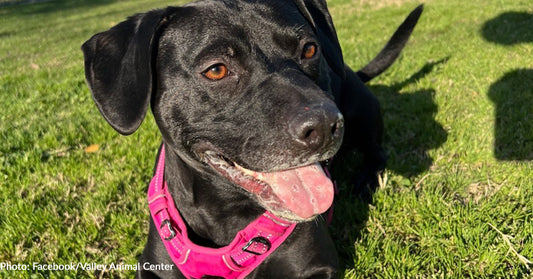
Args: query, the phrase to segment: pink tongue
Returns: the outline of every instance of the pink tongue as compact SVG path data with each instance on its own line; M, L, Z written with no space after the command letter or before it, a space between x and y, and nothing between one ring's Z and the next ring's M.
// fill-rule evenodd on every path
M319 163L312 165L284 171L268 173L252 173L254 177L263 181L270 185L274 193L287 208L295 214L303 218L309 218L315 215L323 213L331 206L334 196L334 187L330 179L327 177Z

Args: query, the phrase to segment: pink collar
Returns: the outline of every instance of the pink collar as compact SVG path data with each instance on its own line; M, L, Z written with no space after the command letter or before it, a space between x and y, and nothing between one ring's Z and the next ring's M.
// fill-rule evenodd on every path
M163 145L160 154L156 172L150 183L148 190L148 203L153 220L161 238L172 260L186 278L200 278L206 275L228 278L243 278L251 272L282 244L297 225L278 218L269 212L264 213L238 233L235 238L228 246L217 249L199 246L189 240L185 223L181 217L168 190L164 177L165 150Z

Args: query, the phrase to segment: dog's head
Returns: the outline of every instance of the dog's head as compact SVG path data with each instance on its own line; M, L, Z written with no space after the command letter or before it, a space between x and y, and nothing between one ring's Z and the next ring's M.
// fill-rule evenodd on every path
M98 108L110 125L122 134L131 134L139 127L150 103L157 123L167 146L179 154L185 162L196 168L225 177L252 194L261 205L279 216L296 221L307 220L328 209L333 199L333 187L318 162L331 158L340 146L343 133L343 118L334 102L330 86L330 74L343 75L344 66L340 49L325 1L315 0L271 1L208 1L194 3L181 7L171 7L136 15L105 32L97 34L84 44L86 78Z

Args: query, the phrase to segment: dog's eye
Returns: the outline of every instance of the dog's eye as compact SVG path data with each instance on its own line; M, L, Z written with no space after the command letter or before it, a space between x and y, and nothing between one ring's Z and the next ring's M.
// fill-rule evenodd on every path
M229 71L227 67L223 64L216 64L211 66L208 69L202 73L205 77L211 80L220 80L228 76Z
M317 45L314 43L306 43L303 48L302 53L302 59L309 59L313 58L316 54L317 50Z

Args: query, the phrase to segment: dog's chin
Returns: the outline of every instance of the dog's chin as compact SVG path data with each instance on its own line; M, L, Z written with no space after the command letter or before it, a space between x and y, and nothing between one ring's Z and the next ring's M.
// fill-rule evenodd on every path
M293 222L304 222L312 220L317 216L329 209L333 201L334 187L332 182L323 169L319 162L294 167L279 171L265 172L260 172L247 169L230 160L222 154L212 151L207 151L203 153L203 161L212 167L215 171L252 195L261 205L264 208L278 217Z

